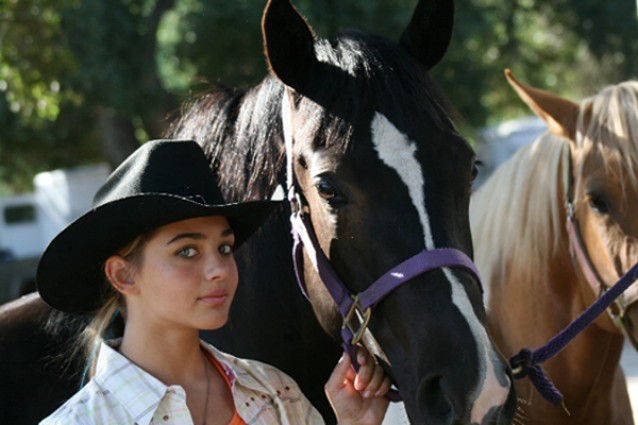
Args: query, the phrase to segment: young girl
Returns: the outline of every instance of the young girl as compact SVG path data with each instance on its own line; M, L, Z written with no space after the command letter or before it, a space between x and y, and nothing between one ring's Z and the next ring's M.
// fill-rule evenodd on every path
M226 323L239 278L232 252L261 225L277 201L259 201L233 204L225 203L202 150L194 141L164 141L145 143L116 169L96 195L93 209L68 226L50 243L38 266L37 280L39 292L45 301L58 310L75 313L95 312L95 319L89 329L97 341L114 315L121 314L125 321L123 338L99 343L92 380L41 424L207 424L320 424L324 421L303 395L294 381L276 368L256 361L235 358L200 340L199 329L219 329ZM353 373L348 355L337 365L324 389L341 424L379 424L385 415L389 382L382 370L363 349L357 359L361 366L357 375Z

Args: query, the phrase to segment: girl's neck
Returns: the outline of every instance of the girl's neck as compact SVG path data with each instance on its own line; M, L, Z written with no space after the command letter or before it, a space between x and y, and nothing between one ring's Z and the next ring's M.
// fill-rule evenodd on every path
M149 373L167 385L179 385L186 391L186 402L195 424L201 424L213 420L207 413L215 412L215 419L212 423L228 423L233 416L234 408L232 394L224 379L202 350L198 330L181 328L177 329L166 326L160 326L150 329L146 326L137 326L127 321L120 349L121 353Z
M127 324L119 351L130 360L152 375L168 385L178 384L182 385L202 376L202 360L205 355L201 350L198 330L187 330L177 331L139 329Z

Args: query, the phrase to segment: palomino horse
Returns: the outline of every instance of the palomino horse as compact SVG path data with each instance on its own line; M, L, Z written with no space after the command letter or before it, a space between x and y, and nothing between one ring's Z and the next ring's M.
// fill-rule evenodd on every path
M497 170L473 196L470 209L476 260L489 292L488 311L489 328L499 348L508 356L515 354L523 347L536 348L544 344L596 300L598 296L638 261L638 82L626 82L609 87L577 104L520 83L506 70L508 81L533 111L547 123L549 130L532 144L521 149ZM619 365L624 332L633 339L638 311L633 303L637 290L635 283L608 312L590 326L554 358L543 363L548 375L564 396L565 409L551 405L542 399L527 379L517 383L521 424L542 424L618 425L633 423L624 375Z
M472 247L468 215L470 184L475 168L473 151L452 125L445 102L426 73L444 56L451 34L454 8L451 1L421 1L399 44L377 36L351 31L342 33L333 41L318 40L288 0L270 0L264 13L263 30L266 54L271 73L248 91L221 90L198 98L174 125L169 136L193 138L202 142L222 180L227 200L266 198L286 181L285 157L290 158L290 173L294 173L300 206L323 251L350 293L361 292L392 268L386 279L404 279L410 270L394 266L425 251L440 252L442 247L471 255ZM506 361L496 351L487 334L480 282L465 268L448 266L418 274L372 308L359 311L370 322L354 325L365 332L363 340L378 357L400 391L411 423L432 425L509 424L514 414L515 398ZM224 350L277 365L294 377L311 400L331 423L331 414L323 395L323 386L340 353L339 345L325 334L339 339L342 320L335 304L311 264L307 245L300 266L309 304L300 293L291 261L290 210L281 210L236 254L242 280L227 328L207 334L207 338ZM12 342L0 351L17 349ZM28 399L33 409L40 404Z

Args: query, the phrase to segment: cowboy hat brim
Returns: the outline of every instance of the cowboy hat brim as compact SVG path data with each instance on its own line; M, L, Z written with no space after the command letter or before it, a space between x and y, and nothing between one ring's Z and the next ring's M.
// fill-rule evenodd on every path
M138 236L166 224L191 218L219 215L227 217L235 235L235 247L239 247L266 219L275 206L282 203L278 201L254 201L235 204L209 205L175 195L159 194L146 194L124 198L98 206L77 219L53 239L41 257L38 267L36 279L38 290L43 300L56 309L72 313L84 313L93 312L105 302L103 291L104 283L103 265L107 258Z

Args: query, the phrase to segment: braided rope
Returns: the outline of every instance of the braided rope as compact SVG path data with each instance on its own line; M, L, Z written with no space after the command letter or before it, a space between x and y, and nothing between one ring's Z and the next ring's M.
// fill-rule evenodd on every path
M516 379L528 377L541 396L552 404L557 405L563 403L563 397L544 371L540 364L559 353L570 342L602 313L631 285L638 279L638 264L636 264L614 285L607 291L594 303L559 333L544 345L533 351L528 348L524 348L509 360Z

